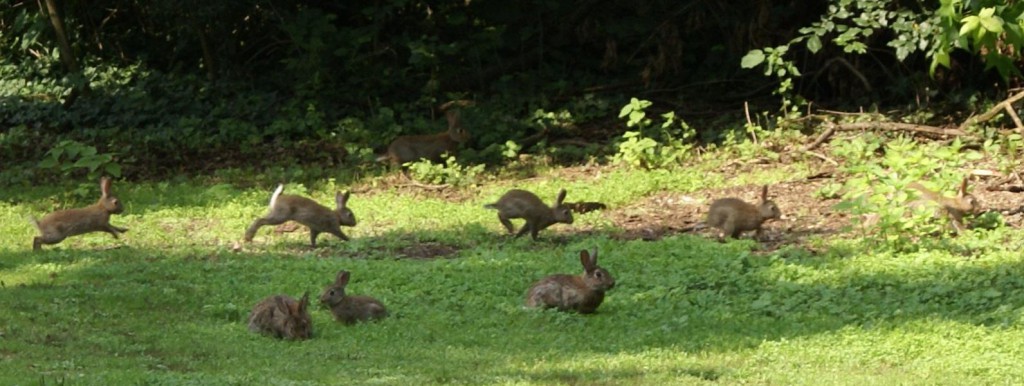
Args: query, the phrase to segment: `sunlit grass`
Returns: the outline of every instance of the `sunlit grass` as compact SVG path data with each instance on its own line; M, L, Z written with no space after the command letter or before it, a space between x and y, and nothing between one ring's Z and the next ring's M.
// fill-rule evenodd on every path
M605 232L614 226L600 211L578 216L574 225L556 225L542 232L540 242L507 237L493 212L481 207L512 187L528 188L549 201L561 187L569 188L569 199L606 202L612 211L663 191L686 193L711 185L759 184L797 175L794 170L770 170L729 180L708 172L627 172L610 167L594 175L573 174L568 178L498 181L462 192L457 200L388 191L353 194L350 204L360 224L344 230L353 239L347 243L322 234L319 249L309 249L307 229L280 234L265 226L250 245L239 243L249 222L264 214L274 182L255 182L243 187L195 182L120 185L116 191L127 203L125 214L113 216L112 223L132 229L117 241L105 233L75 237L33 254L30 241L36 232L24 218L56 205L47 193L58 189L11 192L0 208L0 383L165 384L624 384L1006 384L1024 377L1018 364L1024 357L1024 265L1018 252L1022 238L1011 230L975 232L943 244L926 244L915 253L897 253L851 239L821 239L814 253L793 248L766 254L751 239L722 243L696 235L675 235L654 242L610 238ZM334 322L328 310L313 307L314 340L287 343L248 333L244 322L253 303L273 293L317 295L340 268L353 272L349 293L375 296L393 312L385 321L348 327ZM595 315L587 316L523 309L522 299L531 282L553 273L579 273L578 250L596 247L618 284ZM334 191L348 188L327 183L313 188L289 184L288 189L329 205ZM426 246L447 252L437 258L415 257ZM597 230L577 235L578 227Z

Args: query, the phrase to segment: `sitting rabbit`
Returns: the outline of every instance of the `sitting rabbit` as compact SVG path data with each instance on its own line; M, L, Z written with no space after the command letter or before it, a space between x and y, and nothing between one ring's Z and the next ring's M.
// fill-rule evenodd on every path
M321 233L329 233L343 240L349 239L341 230L340 226L356 226L356 220L354 214L347 206L350 193L337 192L335 196L336 209L332 210L308 198L292 195L282 195L283 187L281 183L272 195L267 215L254 221L246 231L244 240L250 243L259 228L265 225L277 225L292 220L307 226L310 230L310 238L311 246L315 248L317 236Z
M128 229L114 226L109 223L111 214L118 214L123 212L123 206L120 200L111 193L111 179L103 176L100 181L101 196L95 204L86 207L57 211L44 216L41 220L31 219L41 234L33 239L33 250L40 250L43 244L56 244L68 237L98 231L107 232L117 239L119 234L128 231Z
M509 219L514 218L521 218L527 220L515 237L517 238L529 231L533 240L537 240L538 232L553 224L558 223L573 224L573 218L571 209L562 205L567 193L565 189L561 189L553 206L547 206L534 194L526 190L513 189L504 194L497 202L485 205L485 209L498 209L498 218L510 234L515 230Z
M388 312L384 305L376 299L368 296L347 295L345 289L351 276L348 271L343 270L338 272L335 282L325 288L320 297L321 304L330 308L336 320L349 325L364 321L373 321L382 319L388 316Z
M312 323L308 308L308 292L298 301L286 295L274 295L266 298L255 305L248 319L248 327L250 331L273 336L280 339L297 340L308 339L312 337Z
M593 313L603 301L606 291L612 289L615 285L615 280L606 270L597 265L597 249L591 256L586 249L580 252L580 261L584 268L584 272L580 275L558 274L546 277L532 285L527 293L525 304L528 307L556 308L561 311L574 311L584 314Z
M738 198L724 198L716 200L711 204L706 222L708 226L719 228L722 232L722 237L728 236L734 238L738 238L742 232L755 230L755 237L760 237L763 222L781 218L781 212L777 205L768 199L768 186L763 186L760 203L756 205L750 204Z
M460 110L453 109L445 111L448 124L448 130L442 133L425 135L410 135L400 136L391 142L385 155L377 158L378 161L389 161L393 167L400 167L403 163L425 159L440 163L442 154L454 152L460 145L470 140L470 134L462 127Z

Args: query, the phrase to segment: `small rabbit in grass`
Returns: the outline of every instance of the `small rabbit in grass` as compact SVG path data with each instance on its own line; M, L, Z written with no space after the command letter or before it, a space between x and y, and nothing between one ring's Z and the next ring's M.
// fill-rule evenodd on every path
M391 142L385 155L377 158L378 161L388 161L395 167L400 167L403 163L425 159L436 162L441 161L441 157L445 152L452 153L462 144L467 142L470 138L470 134L461 126L461 116L458 110L452 109L445 112L448 123L448 130L442 133L426 135L412 135L400 136Z
M345 290L351 276L348 271L343 270L338 272L335 282L325 288L320 297L321 304L329 308L337 321L350 325L359 322L379 320L388 316L388 312L383 304L378 300L368 296L346 295Z
M556 223L573 224L573 218L571 209L562 205L567 193L565 189L561 189L553 206L548 206L542 202L538 196L525 190L513 189L504 194L497 202L485 205L485 209L498 209L498 217L509 233L514 233L514 228L509 219L520 218L527 220L515 237L517 238L529 231L533 240L537 240L538 232Z
M102 177L100 181L101 196L96 203L87 207L57 211L44 216L41 220L31 219L40 232L40 236L33 238L33 250L40 250L43 244L56 244L68 237L93 232L103 231L111 234L117 240L119 234L128 231L128 229L114 226L109 223L110 215L122 213L123 206L120 200L111 193L112 180L108 177Z
M940 211L944 213L949 218L952 225L957 233L961 233L964 229L963 220L964 216L976 214L980 211L980 203L974 196L966 192L968 184L968 178L964 178L958 190L957 196L953 197L947 197L926 188L918 182L912 182L908 186L916 190L920 191L923 197L938 204L941 208Z
M299 301L285 295L274 295L266 298L255 305L248 319L248 327L249 331L270 335L280 339L297 340L304 340L312 337L312 323L308 308L309 300L307 291Z
M335 198L337 209L332 210L308 198L292 195L282 195L283 183L274 192L270 201L269 211L267 215L254 221L246 231L244 241L251 242L258 229L265 225L277 225L292 220L307 226L310 230L311 247L316 247L317 236L321 233L327 233L332 234L343 240L349 239L341 230L340 226L356 226L356 220L354 214L347 206L350 193L337 192Z
M724 198L716 200L711 204L706 222L708 226L716 227L722 231L722 237L728 236L734 238L738 238L742 232L755 230L755 237L760 237L763 223L769 220L780 219L782 215L780 210L776 204L768 199L768 186L763 186L760 203L756 205L750 204L737 198Z
M560 274L549 276L533 284L526 294L525 306L530 307L557 308L561 311L574 311L584 314L593 313L602 302L606 291L612 289L615 285L615 280L606 270L597 265L598 254L596 248L592 255L586 250L580 251L580 261L584 268L584 273L578 276L566 274Z

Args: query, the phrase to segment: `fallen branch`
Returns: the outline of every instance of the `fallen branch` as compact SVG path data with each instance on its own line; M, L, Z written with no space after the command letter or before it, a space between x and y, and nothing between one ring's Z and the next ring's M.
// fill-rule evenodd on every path
M594 144L592 143L581 139L567 138L559 139L551 142L551 145L557 146L566 145L570 145L580 147L586 147Z
M986 112L980 115L970 117L959 126L959 130L965 131L968 126L979 123L988 121L1002 111L1007 111L1015 123L1018 131L1022 134L1024 134L1024 125L1013 109L1012 104L1024 98L1024 91L1021 91L997 104Z
M441 184L437 185L429 184L425 184L410 178L408 183L402 184L398 186L407 187L414 187L423 189L428 190L443 190L448 188L451 186L448 184Z
M829 125L825 132L824 132L813 142L807 146L802 150L806 151L810 151L816 148L829 139L836 131L836 125Z
M857 122L853 123L831 123L836 130L847 131L858 131L872 129L880 129L894 131L908 131L945 137L952 136L966 136L970 134L958 128L943 128L934 126L915 124L892 122Z
M810 155L816 158L818 158L833 165L834 166L839 166L838 162L831 159L822 154L807 150L805 150L801 151L805 154Z

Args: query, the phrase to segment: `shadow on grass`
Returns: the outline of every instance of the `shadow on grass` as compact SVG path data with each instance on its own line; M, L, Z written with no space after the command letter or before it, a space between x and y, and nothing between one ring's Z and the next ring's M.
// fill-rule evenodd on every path
M315 294L342 265L358 271L358 292L382 297L402 317L383 322L378 331L387 337L421 345L448 345L462 338L497 357L506 350L507 339L531 339L512 348L516 357L540 356L550 352L639 353L653 349L713 352L744 350L771 341L817 335L853 326L895 326L921 319L941 319L979 326L1016 325L1024 298L1024 262L1016 260L917 265L910 258L868 267L851 267L849 259L826 256L802 256L813 263L754 255L750 243L721 243L687 235L650 242L577 237L571 234L550 234L541 242L502 239L483 227L469 227L469 231L390 233L348 242L333 242L310 253L319 258L292 258L291 249L310 251L303 245L290 244L255 253L224 250L198 255L191 251L127 248L84 251L0 251L0 280L28 274L28 281L0 288L0 298L14 313L1 319L28 317L35 326L20 324L5 339L19 340L18 331L32 330L31 342L55 334L45 321L66 330L78 320L99 321L114 306L121 315L152 327L188 317L192 322L217 326L225 322L237 325L236 333L245 334L243 321L251 303L268 294L280 292L296 295L307 289ZM602 263L619 281L595 316L521 311L522 295L536 272L578 272L566 245L595 244L602 249ZM528 377L570 383L576 373L542 368ZM721 370L691 367L680 370L688 376L713 381L722 375ZM500 252L514 265L464 264L465 259L491 259ZM586 379L604 376L628 379L638 374L613 372L587 375ZM430 264L408 264L417 258Z

